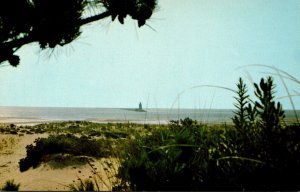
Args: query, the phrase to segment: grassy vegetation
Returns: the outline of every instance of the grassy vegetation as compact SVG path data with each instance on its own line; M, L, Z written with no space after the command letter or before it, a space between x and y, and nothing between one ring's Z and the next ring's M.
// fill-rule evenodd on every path
M8 153L8 151L11 151L14 145L15 146L18 142L20 140L17 140L19 139L12 136L11 136L9 137L8 137L0 139L0 153Z
M268 77L267 79L262 79L259 84L254 84L257 101L252 101L247 94L247 88L241 78L237 85L236 102L237 111L233 119L234 127L227 126L219 127L209 127L205 125L200 125L188 118L180 121L173 121L168 128L154 130L151 135L140 137L129 142L123 157L124 161L119 171L119 177L128 181L131 190L296 190L300 188L298 180L300 176L300 125L296 124L288 126L284 124L284 112L280 103L274 101L274 86L272 78Z
M77 121L73 122L66 122L42 124L30 127L13 127L13 129L17 129L17 131L22 133L31 132L27 134L38 133L47 133L51 135L46 138L37 138L34 143L26 147L27 154L25 158L21 159L19 163L20 171L22 172L27 170L31 167L36 168L41 162L45 162L49 159L47 155L60 154L66 154L76 156L86 156L99 158L106 157L112 157L119 156L119 151L122 151L124 144L128 139L132 139L138 136L150 134L152 129L156 129L156 125L146 125L148 126L133 124L101 124L82 121ZM10 125L6 129L12 129ZM6 130L6 134L10 132Z
M40 134L44 133L55 134L77 134L81 136L94 137L112 138L116 139L121 138L126 138L127 136L144 134L151 129L155 129L159 125L143 125L128 123L111 123L103 124L84 121L68 121L66 122L59 122L40 124L33 126L17 126L13 124L0 124L0 133L11 134Z
M88 180L85 180L79 179L79 182L78 183L69 185L69 189L72 191L96 191L96 189L99 191L101 190L98 188L95 188L96 184L93 183L93 181L86 179Z
M151 135L144 137L140 137L130 142L123 155L125 159L119 172L119 177L129 181L131 190L192 190L204 190L209 188L202 188L206 185L212 184L217 181L210 179L212 174L217 174L219 173L206 168L209 167L213 168L216 164L214 160L223 156L229 144L225 138L229 137L233 132L231 127L217 129L208 127L205 125L200 125L188 118L179 122L173 121L168 128L155 130Z
M118 191L125 190L194 190L298 190L300 186L298 180L300 176L300 124L285 124L285 114L281 104L274 99L275 87L272 77L268 77L254 84L255 99L249 97L247 86L241 78L237 84L235 110L232 120L234 125L217 125L211 126L199 123L189 118L177 121L171 121L169 125L108 124L101 124L81 121L71 122L50 123L28 127L16 127L12 125L2 126L1 131L9 134L9 128L25 134L36 133L49 133L50 137L37 139L34 144L27 146L27 157L20 160L20 170L24 171L31 167L35 167L45 160L46 156L50 154L68 154L76 156L107 157L118 159L118 167L113 170L119 179L113 182L113 189ZM99 190L98 184L103 182L101 176L88 180L81 180L76 184L70 185L70 190Z
M5 191L17 191L19 190L20 184L14 182L16 181L13 180L8 180L0 190Z

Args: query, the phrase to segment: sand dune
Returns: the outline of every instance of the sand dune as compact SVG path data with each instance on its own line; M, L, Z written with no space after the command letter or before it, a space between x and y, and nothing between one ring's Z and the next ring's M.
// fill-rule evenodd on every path
M100 181L98 177L98 183L100 186L101 190L111 190L111 183L108 177L107 167L105 169L105 161L111 161L108 159L95 159L91 161L94 169L87 163L71 160L73 159L68 159L62 162L57 162L54 160L41 164L37 169L30 169L22 173L19 170L18 163L20 159L26 157L26 146L33 143L36 138L41 137L47 137L47 134L36 134L20 136L18 135L0 134L0 185L4 184L5 181L13 179L18 183L21 183L20 190L29 191L37 190L41 191L52 190L69 190L68 185L77 182L79 178L84 179L92 178L98 176L102 177ZM97 175L93 173L97 170Z

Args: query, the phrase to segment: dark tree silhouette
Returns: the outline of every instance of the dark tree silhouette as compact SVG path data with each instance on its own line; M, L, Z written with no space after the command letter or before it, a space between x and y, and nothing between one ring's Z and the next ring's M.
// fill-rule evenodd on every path
M6 0L0 4L0 64L5 61L8 61L11 65L16 67L19 64L20 60L19 56L15 55L15 52L24 45L34 42L38 42L41 49L52 48L70 43L76 39L80 34L80 27L88 23L100 20L110 15L113 21L117 18L122 25L124 23L124 19L128 14L133 19L137 20L139 27L143 26L151 16L156 6L156 0ZM100 5L103 12L84 18L83 15L87 12L92 12L91 8L98 9Z

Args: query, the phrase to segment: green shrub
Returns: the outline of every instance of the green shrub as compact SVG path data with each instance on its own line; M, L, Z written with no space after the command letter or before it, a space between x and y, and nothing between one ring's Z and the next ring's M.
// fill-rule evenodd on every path
M64 153L74 155L83 155L95 157L107 157L111 155L110 144L105 140L98 140L90 139L86 137L81 137L79 138L70 134L65 135L52 135L47 138L39 138L35 141L35 145L28 145L26 148L27 154L26 158L21 159L19 163L20 170L21 172L25 171L31 167L36 168L41 161L44 155L60 153Z
M257 99L254 103L249 99L245 100L247 97L245 86L240 78L238 86L237 97L235 97L237 101L237 110L236 115L233 120L239 134L236 140L237 141L241 142L241 146L238 150L238 156L242 158L246 158L262 163L246 167L241 164L240 166L245 167L239 180L242 186L248 189L258 190L265 189L269 190L296 189L300 187L295 178L299 178L300 170L299 152L298 148L300 139L299 132L296 124L294 127L290 126L284 127L283 125L285 115L281 104L274 101L275 86L271 77L268 77L266 80L262 78L259 84L254 83L255 91L255 95ZM241 122L245 122L246 127L241 127ZM237 115L244 114L244 118Z
M262 78L259 84L254 83L255 91L254 93L258 101L252 102L247 94L247 88L240 77L239 82L237 85L236 98L236 105L237 110L233 119L233 122L239 134L237 140L241 143L241 147L239 150L239 154L244 156L246 155L251 158L258 158L266 162L274 158L274 150L278 150L276 146L278 144L277 140L281 137L281 132L283 129L282 124L285 116L280 103L274 101L275 86L271 77L268 77L266 80Z

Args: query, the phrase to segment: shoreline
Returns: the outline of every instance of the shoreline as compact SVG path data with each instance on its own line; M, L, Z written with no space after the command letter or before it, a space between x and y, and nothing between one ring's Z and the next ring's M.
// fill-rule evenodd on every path
M8 125L12 124L16 126L34 126L42 124L56 123L67 122L74 122L83 121L102 124L129 124L146 125L144 124L151 125L167 125L171 122L170 121L165 119L161 120L131 120L113 119L91 118L82 120L78 120L70 119L71 120L64 119L66 120L60 119L49 119L29 118L25 118L5 117L0 117L0 124L3 124ZM205 120L201 121L197 120L197 122L201 124L212 125L233 125L233 121L209 121ZM293 118L285 118L285 124L288 124L286 125L297 123L297 119Z
M95 119L75 120L53 120L47 119L49 120L44 119L24 118L0 118L0 124L7 124L5 125L12 124L18 126L35 126L41 124L55 123L66 122L70 122L75 121L73 122L79 121L83 121L95 123L104 124L133 124L142 125L146 124L151 125L167 125L171 122L168 120L126 120L106 119ZM213 121L197 121L200 123L210 125L219 125L226 124L230 125L233 123L230 121L225 122Z

